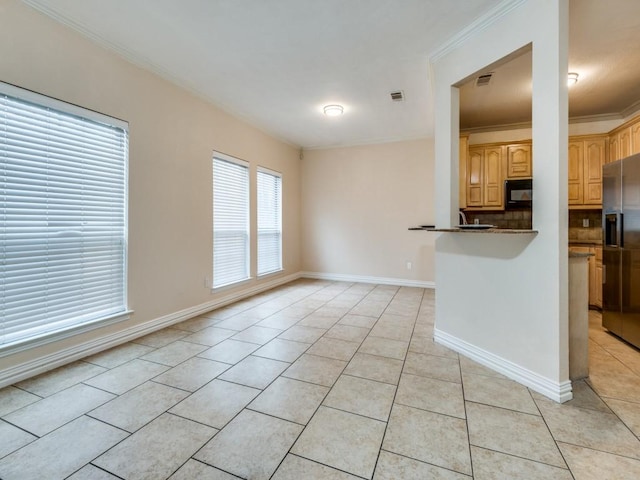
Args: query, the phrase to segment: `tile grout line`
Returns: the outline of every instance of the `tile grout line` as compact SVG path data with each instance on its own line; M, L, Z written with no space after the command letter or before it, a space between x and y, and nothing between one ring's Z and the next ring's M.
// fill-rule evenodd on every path
M278 466L274 471L272 477L276 473L284 461L287 455L295 455L308 460L319 464L324 465L323 463L292 453L291 450L294 446L307 427L319 410L322 405L326 408L332 408L323 405L323 404L327 397L331 392L336 383L340 376L344 374L344 371L348 366L350 362L358 351L357 349L356 352L352 355L350 360L346 362L345 366L341 370L336 379L330 387L323 385L321 385L328 388L328 389L323 398L319 403L313 413L310 417L309 420L300 433L296 439L292 444ZM340 318L342 318L347 315L352 309L357 307L361 302L365 300L368 295L375 289L375 287L366 295L344 315ZM324 338L324 334L315 341L309 348L312 348L315 344L320 338ZM329 468L333 468L340 471L343 471L332 466L326 465ZM379 319L379 316L378 318L372 327L369 331L371 331ZM366 338L360 342L359 348ZM340 320L339 318L334 325L336 325ZM354 475L360 478L365 478L358 475ZM325 332L325 335L329 330L328 328ZM305 351L305 354L310 355L314 354L307 354ZM296 378L291 380L297 380ZM351 411L346 413L352 413ZM312 384L314 383L308 382ZM350 474L352 473L346 472ZM375 465L374 470L375 472Z
M295 455L291 451L304 432L307 427L314 417L322 405L324 401L331 391L331 390L335 384L335 380L333 385L329 387L324 385L320 385L327 388L327 390L322 399L318 404L316 408L309 418L307 422L303 427L300 432L287 450L287 451L272 473L269 478L273 477L286 459L288 455ZM347 361L346 364L339 373L337 379L342 374L348 365ZM324 334L316 340L307 350L313 347L317 341L321 338L323 338ZM314 385L318 385L311 382L305 382ZM302 355L306 354L306 350L305 353L301 354L298 358L302 357ZM296 381L303 381L296 379L290 379ZM283 375L281 374L276 378L279 378ZM309 461L313 461L315 460L307 459ZM288 376L283 378L289 378ZM299 456L301 458L307 458L303 457ZM296 323L294 326L298 324ZM326 329L325 334L327 330ZM332 467L326 466L332 468ZM315 462L318 463L320 462Z
M274 476L288 455L295 456L299 458L306 458L306 457L292 453L291 450L319 410L321 406L330 409L343 412L370 420L383 421L363 414L351 412L340 408L324 405L324 402L331 393L331 391L335 388L337 380L344 376L355 378L358 378L384 385L394 385L382 381L364 377L359 377L358 375L348 374L344 372L357 354L366 355L373 357L379 358L392 359L392 357L388 357L383 355L360 352L359 349L368 337L374 338L378 338L386 340L394 340L384 337L378 337L371 334L376 326L380 324L380 321L390 308L393 308L394 302L398 301L399 304L407 302L405 301L413 302L413 296L403 296L401 287L396 288L395 291L389 300L385 300L385 307L377 317L372 317L366 316L369 318L375 318L375 321L370 328L364 327L357 325L351 325L354 327L366 329L368 332L364 338L359 342L351 342L351 340L347 340L340 338L335 338L326 336L337 324L344 325L339 322L348 315L360 315L349 313L358 306L360 305L373 295L375 295L376 290L380 285L376 285L365 293L357 293L361 300L349 307L338 306L334 308L343 309L348 308L347 312L343 314L332 325L332 326L326 329L317 329L325 331L312 343L308 344L305 342L296 342L298 343L308 345L307 349L290 362L267 357L262 357L254 353L259 350L259 349L267 345L274 340L279 338L279 336L273 338L263 344L255 344L252 342L246 342L242 340L234 340L241 342L259 346L256 350L233 364L224 364L228 366L224 371L220 373L200 387L193 391L188 390L170 385L164 384L155 379L172 369L176 368L194 358L200 358L211 361L220 362L212 359L206 359L203 357L199 357L198 354L191 356L175 365L167 365L156 362L152 360L144 360L144 361L165 367L167 367L167 370L155 376L145 380L141 383L133 387L122 393L115 393L86 383L85 382L89 381L95 377L110 371L135 360L141 360L141 357L157 350L162 347L149 347L152 348L151 352L146 352L137 357L133 358L122 364L111 367L104 367L101 365L94 364L83 359L77 361L92 366L97 366L104 369L103 371L80 381L63 389L45 397L39 395L23 389L14 385L12 386L20 391L24 391L39 398L31 404L26 405L8 413L12 413L28 407L57 394L63 392L79 385L83 385L90 388L114 395L114 397L101 405L107 404L113 400L116 400L131 391L149 382L159 385L161 385L187 393L187 396L182 401L188 398L210 383L214 380L217 380L235 384L254 389L258 391L255 397L251 400L221 428L211 427L213 426L185 417L169 412L178 402L167 409L133 432L129 432L108 422L99 419L91 416L92 411L100 407L100 406L95 407L89 411L82 414L70 420L64 424L45 434L40 437L34 434L35 439L13 451L17 451L37 441L37 440L45 437L51 433L56 431L62 428L84 416L86 417L124 432L127 434L126 437L111 446L103 452L99 454L92 460L79 467L79 469L72 473L72 475L89 465L106 472L104 469L92 463L95 460L128 439L133 435L154 421L161 416L165 414L186 420L213 429L215 432L212 437L205 441L202 447L201 447L173 471L173 474L179 470L191 459L202 464L209 465L205 462L200 461L193 458L198 452L214 438L221 430L227 426L239 415L246 410L257 413L302 427L299 434L296 437L280 462L271 475ZM575 477L564 455L560 449L560 444L571 445L581 449L589 450L595 452L601 452L607 455L612 455L616 457L625 458L633 461L637 461L640 459L624 454L614 453L596 448L581 445L570 442L556 440L552 433L546 418L542 413L538 404L534 398L531 390L527 389L530 397L536 407L539 415L503 407L480 402L476 402L466 399L464 376L461 374L461 382L460 382L462 389L465 418L464 418L466 426L468 442L469 454L472 476L474 471L473 458L471 454L471 447L482 449L499 453L506 456L520 459L555 468L560 468L561 470L568 471L571 477L575 479ZM565 468L564 468L549 464L545 462L515 455L472 444L471 441L469 429L469 419L467 413L467 402L473 403L516 413L519 413L534 416L539 416L542 418L549 433L553 439L556 446L564 462ZM275 377L272 381L263 388L252 387L230 380L220 380L220 376L249 357L264 358L279 361L288 364L288 368L301 358L303 355L307 355L321 358L337 360L345 362L345 365L337 376L336 379L330 387L307 381L283 376L286 369ZM302 424L289 420L281 418L276 415L257 411L248 406L272 385L278 378L284 378L296 382L300 382L311 385L320 386L327 388L326 392L313 413L309 418L308 424ZM372 477L375 473L380 459L381 452L384 451L403 457L408 458L427 465L434 465L430 463L422 460L412 458L409 456L393 452L382 448L388 430L392 412L395 405L405 405L396 401L400 384L400 381L404 375L415 375L413 374L407 374L403 373L407 362L407 358L410 353L418 354L431 357L448 358L452 358L447 356L435 355L429 353L411 352L411 342L413 339L418 328L422 329L426 324L423 317L421 315L426 297L427 297L425 289L421 289L420 302L418 309L418 313L414 316L412 332L408 344L407 349L402 360L402 366L400 370L400 375L397 383L395 386L395 391L387 419L385 422L385 428L382 437L381 443L377 453L376 459L373 470ZM316 344L320 339L345 341L353 343L358 343L358 347L354 353L348 360L334 359L333 357L329 357L322 355L305 353ZM348 294L348 292L356 283L350 283L349 286L325 300L321 300L323 303L310 313L300 317L300 319L293 325L287 329L280 331L283 333L292 328L305 318L323 308L328 306L328 304L337 299L343 294ZM322 294L323 290L329 290L332 292L326 291L328 298L333 291L332 287L336 285L340 285L344 282L332 282L320 288L315 289L310 293L304 297L295 301L277 311L270 315L271 316L288 308L295 304L311 297L316 294ZM629 430L633 437L634 438L638 439L638 435L635 435L631 429L614 410L609 407L609 412L604 412L594 408L590 408L578 405L571 405L571 407L579 410L591 412L608 413L613 414L617 421L618 421L624 425L627 430ZM622 365L636 375L638 375L635 371L613 353L597 342L590 336L590 340L600 347L605 354L613 360ZM250 306L226 319L230 319L234 316L247 311L276 299L281 298L292 292L288 292L271 298L265 298L262 302L254 304L256 306ZM604 397L597 393L594 386L587 382L584 383L590 389L597 398L604 402L608 407L608 403L604 399L621 400L615 397ZM349 475L353 475L359 478L366 478L345 471L339 468L327 464L326 467L342 472L348 473ZM265 317L264 319L260 320L256 323L250 325L241 330L237 331L234 335L242 332L269 318L270 317ZM455 384L457 382L452 382L435 377L433 377L426 375L416 375L423 378L430 378ZM460 355L457 355L457 362L459 371L462 372L463 369ZM433 466L463 475L465 475L460 472L436 465ZM17 429L25 431L31 435L31 433L3 419L1 420L4 421L8 424L16 427ZM182 337L171 342L163 347L170 345L183 340ZM321 465L326 465L323 463L309 458L308 461ZM425 411L431 412L433 411L417 407L412 407L409 405L406 407L414 408ZM445 416L460 420L460 418L445 414L438 414ZM486 375L478 374L478 376L490 378L490 376ZM423 335L419 337L429 338L429 335ZM222 471L224 470L212 465L212 467ZM638 403L627 400L623 400L634 404ZM385 294L380 296L386 297L388 295L386 291ZM213 346L202 345L205 347L212 348ZM378 304L381 300L373 300ZM393 315L398 315L407 316L405 315L394 313ZM128 343L139 345L132 341ZM169 326L169 328L175 328L175 324L174 326ZM218 342L218 344L223 342L227 339ZM234 475L235 479L240 477ZM10 455L14 452L11 452L6 455ZM117 476L113 472L112 475ZM263 327L266 328L273 328L271 327ZM317 327L307 327L310 328L315 328ZM197 333L196 331L191 333ZM193 341L188 343L194 343ZM423 311L429 310L427 309ZM208 350L206 349L202 351Z
M93 417L89 415L87 415L91 412L87 412L73 419L69 422L66 422L65 424L58 427L51 432L49 432L45 435L41 437L36 436L38 439L43 437L74 421L83 416L87 416L87 417L92 419L92 420L100 422L104 424L122 431L126 433L127 435L122 439L103 452L102 452L80 468L84 468L86 465L91 464L93 465L92 462L109 451L111 450L118 445L132 436L132 435L140 430L153 421L160 417L161 415L166 414L173 415L175 416L192 422L201 424L213 429L217 430L215 434L211 437L213 438L222 429L218 429L209 425L204 424L200 422L197 422L191 419L170 413L169 410L174 406L176 405L173 405L163 412L158 415L141 427L134 432L129 432L121 428L99 419ZM128 392L147 382L148 381L152 381L153 377L132 388L121 394L115 394L114 392L110 392L90 385L84 384L85 381L112 370L118 367L115 367L111 368L106 368L105 371L99 373L93 376L83 380L77 384L75 384L69 387L66 388L70 388L74 386L79 384L83 384L90 387L95 388L104 392L112 394L117 396L115 398L110 400L110 401L121 397L123 394ZM122 364L123 365L132 361L133 360L138 359L141 357L136 357L136 358L129 360L129 361ZM179 341L179 338L168 344L163 346L167 346L175 342L175 341ZM155 349L156 350L163 347L151 347ZM197 453L197 452L191 456L188 458L193 458L191 457ZM231 420L224 425L226 426L230 421L232 421ZM34 442L30 442L28 442L30 443L26 445L28 445ZM173 368L174 367L170 367L167 371L171 368ZM83 362L86 363L91 364L88 362ZM160 374L155 377L162 375ZM196 356L198 355L194 355L194 358ZM110 472L108 473L114 473L112 472L108 471ZM152 363L156 363L154 362L149 362ZM62 391L67 390L63 389ZM136 342L132 342L130 343L134 343ZM148 352L146 353L150 353L152 352ZM194 393L196 392L192 392L192 394ZM204 444L208 443L208 441ZM105 469L100 468L103 470ZM165 366L167 365L162 365ZM106 367L101 367L104 368ZM206 382L209 383L211 382ZM47 398L49 397L44 397ZM184 397L187 398L189 397ZM109 402L104 402L107 403ZM210 438L209 441L211 440ZM33 441L35 442L36 440ZM22 448L25 446L21 447ZM199 448L198 451L200 450ZM101 467L96 467L99 468Z
M375 461L372 476L374 475L377 469L387 432L396 400L401 380L402 382L402 376L406 362L406 358L408 354L410 345L410 340L409 342L404 357L400 371L400 375L398 378L398 383L395 390L388 417L385 423L385 427ZM414 334L420 308L419 306L413 325L411 339L413 338L413 332ZM424 288L420 298L420 306L424 298ZM399 288L398 290L390 302L392 301L400 290Z
M263 388L265 389L257 389L261 392L258 394L249 402L235 415L222 427L216 432L216 434L199 449L189 458L192 458L203 448L221 431L227 426L236 418L246 409L263 415L266 415L279 420L288 422L292 423L296 425L301 425L295 422L291 422L290 420L282 419L273 415L262 413L264 412L258 412L248 407L255 399L259 397L261 393L262 393L272 384L279 378L281 377L283 372L282 373L275 377L268 385ZM297 441L304 431L305 427L306 428L306 424L301 430L299 434L297 435L295 440L293 441L292 446L295 445L296 441ZM286 455L290 453L291 446L283 458L274 471L273 476L277 470L280 466L286 457ZM331 387L329 387L329 389L325 395L326 396L323 398L323 402L329 392ZM242 359L231 367L229 368L231 368L241 362L244 359ZM286 362L284 363L289 363L289 366L291 366L293 362ZM309 421L312 419L314 414L315 416L315 412L314 412ZM324 305L323 305L314 310L315 311L316 311ZM315 342L309 347L310 349L315 343ZM339 294L332 297L332 299L339 295ZM240 384L239 385L247 387L246 385ZM214 468L219 468L212 465L210 465ZM222 380L218 379L221 381L226 381L228 380ZM236 383L234 382L228 381L230 383ZM320 405L319 405L316 411L316 413L318 409ZM292 327L296 325L297 325L297 323L292 326ZM321 291L323 289L321 289L317 291ZM255 388L256 387L248 387L251 388ZM326 287L325 288L329 286L331 286L331 284ZM304 353L300 355L301 357ZM251 355L250 353L247 357ZM325 304L327 303L325 300ZM287 378L289 377L285 377L283 378ZM293 379L291 380L295 380L297 379ZM205 463L207 462L203 462L201 463ZM306 318L306 315L305 317L302 318ZM314 327L309 327L312 328ZM279 337L274 337L277 338ZM346 364L345 367L346 369ZM306 382L309 383L311 382Z
M465 418L465 425L467 433L468 448L469 460L470 458L471 477L474 478L474 463L471 448L472 447L470 430L469 425L469 418L467 410L467 401L465 392L465 388L463 370L462 365L460 361L460 354L458 354L458 365L460 373L462 393L463 397L463 403Z

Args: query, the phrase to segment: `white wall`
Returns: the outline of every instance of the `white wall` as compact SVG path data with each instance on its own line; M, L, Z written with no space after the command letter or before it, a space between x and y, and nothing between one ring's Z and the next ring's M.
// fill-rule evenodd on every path
M415 140L395 143L305 151L302 166L302 216L303 270L328 275L345 275L351 277L374 277L378 280L391 279L404 284L432 285L434 277L434 243L436 234L406 230L411 226L434 223L434 189L433 178L434 160L432 140ZM407 270L406 261L412 262L412 270Z
M455 85L484 67L529 44L533 44L533 107L532 118L534 195L533 226L538 235L462 234L443 234L436 243L436 340L459 350L558 401L571 399L571 387L568 378L568 292L567 163L568 109L566 78L568 42L568 0L551 1L527 0L511 3L515 8L505 11L499 20L468 36L434 62L436 117L436 222L439 226L457 223L458 185L457 167L458 151L459 99Z
M300 164L298 148L279 141L225 113L193 95L97 46L83 37L17 1L0 0L0 80L126 120L130 126L129 223L129 260L128 293L130 306L135 312L129 321L39 348L2 358L2 373L42 356L50 355L110 336L153 320L249 291L300 271ZM284 271L281 275L248 282L237 288L214 294L204 285L205 276L212 277L212 153L215 149L251 162L253 230L255 232L255 168L259 165L281 172L283 177L283 232ZM255 235L251 253L255 264Z

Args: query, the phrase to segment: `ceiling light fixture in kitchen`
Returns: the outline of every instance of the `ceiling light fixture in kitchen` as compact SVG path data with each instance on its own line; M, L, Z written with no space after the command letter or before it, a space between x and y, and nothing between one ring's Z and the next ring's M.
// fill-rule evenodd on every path
M567 85L570 86L571 86L577 83L579 75L577 74L579 73L571 72L573 73L568 73Z
M343 114L344 109L342 105L332 104L333 105L328 105L324 106L323 110L325 115L330 116L339 116Z

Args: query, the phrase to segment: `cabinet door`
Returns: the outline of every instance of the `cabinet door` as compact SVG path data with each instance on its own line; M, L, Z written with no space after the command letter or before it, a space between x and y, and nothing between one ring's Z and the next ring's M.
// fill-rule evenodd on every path
M579 205L583 204L583 141L578 141L576 142L570 142L568 150L568 201L569 205Z
M595 286L594 301L593 305L598 306L596 307L602 308L602 274L603 270L602 265L596 265L595 274Z
M494 147L492 148L486 148L484 154L484 161L485 165L484 172L485 176L484 181L484 206L491 207L503 207L503 180L501 164L502 164L502 147Z
M602 166L606 157L606 140L603 138L584 140L584 168L583 173L584 183L583 200L586 205L602 205Z
M588 260L589 284L589 305L595 305L597 293L596 287L596 269L595 252L595 248L591 247L588 252L592 254Z
M467 204L466 199L466 189L467 167L468 145L468 136L462 135L459 140L459 208L466 208Z
M606 163L613 162L621 158L619 155L619 144L618 135L614 134L609 137L609 155Z
M595 272L594 299L595 297L594 304L596 306L602 308L602 289L603 291L602 278L603 271L602 264L602 247L595 247Z
M588 259L588 285L589 301L589 305L594 305L596 300L595 279L596 270L595 267L595 256L590 256ZM569 249L570 252L581 253L587 253L593 254L595 249L592 247L588 247L570 246Z
M631 155L631 129L632 128L628 127L618 133L618 149L619 159L627 157Z
M640 153L640 121L639 121L630 126L631 148L631 155L635 154Z
M482 149L471 149L470 147L467 165L467 183L466 192L467 190L466 203L468 207L475 206L479 207L483 206L483 180L484 176L483 167L484 153Z
M507 147L507 177L512 178L531 177L532 173L531 158L531 145L511 145Z

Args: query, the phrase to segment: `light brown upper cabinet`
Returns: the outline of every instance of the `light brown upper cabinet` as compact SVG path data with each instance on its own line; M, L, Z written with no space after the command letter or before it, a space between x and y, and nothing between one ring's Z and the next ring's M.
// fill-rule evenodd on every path
M466 179L466 204L468 208L480 208L490 210L499 210L504 208L503 193L503 150L502 146L493 146L479 145L470 147L467 160Z
M631 149L631 154L635 154L640 153L640 119L633 123L632 123L630 127Z
M602 167L607 157L607 138L603 135L591 136L570 137L568 147L568 203L571 208L601 208L602 202Z
M605 162L607 157L606 146L607 148L607 142L605 137L591 137L584 140L584 205L591 205L602 206L602 166Z
M631 154L631 128L627 127L618 133L618 144L617 159L626 158Z
M617 134L612 134L609 138L609 151L610 153L606 160L606 163L610 163L619 159L618 154L618 145L619 143Z
M480 148L470 148L467 158L466 177L465 187L466 191L466 207L483 207L484 193L484 189L483 185L484 179L484 149Z
M584 147L582 141L571 141L570 139L568 146L568 201L569 205L579 205L583 204L583 191L584 187L583 182Z
M531 161L532 153L532 149L531 144L520 144L516 145L507 145L507 179L518 178L530 178L532 175L532 165Z
M485 178L484 182L485 192L484 206L491 207L503 208L504 204L503 199L503 189L502 162L502 149L499 147L485 149L484 158L484 166Z
M504 210L504 180L512 178L527 178L531 177L532 168L531 163L532 151L531 142L505 143L497 143L468 146L468 137L460 137L460 207L472 210Z
M613 130L609 134L609 155L606 163L615 161L640 152L640 117L636 117L628 122Z
M467 208L466 193L467 162L468 152L468 143L469 135L461 135L459 141L459 208Z

